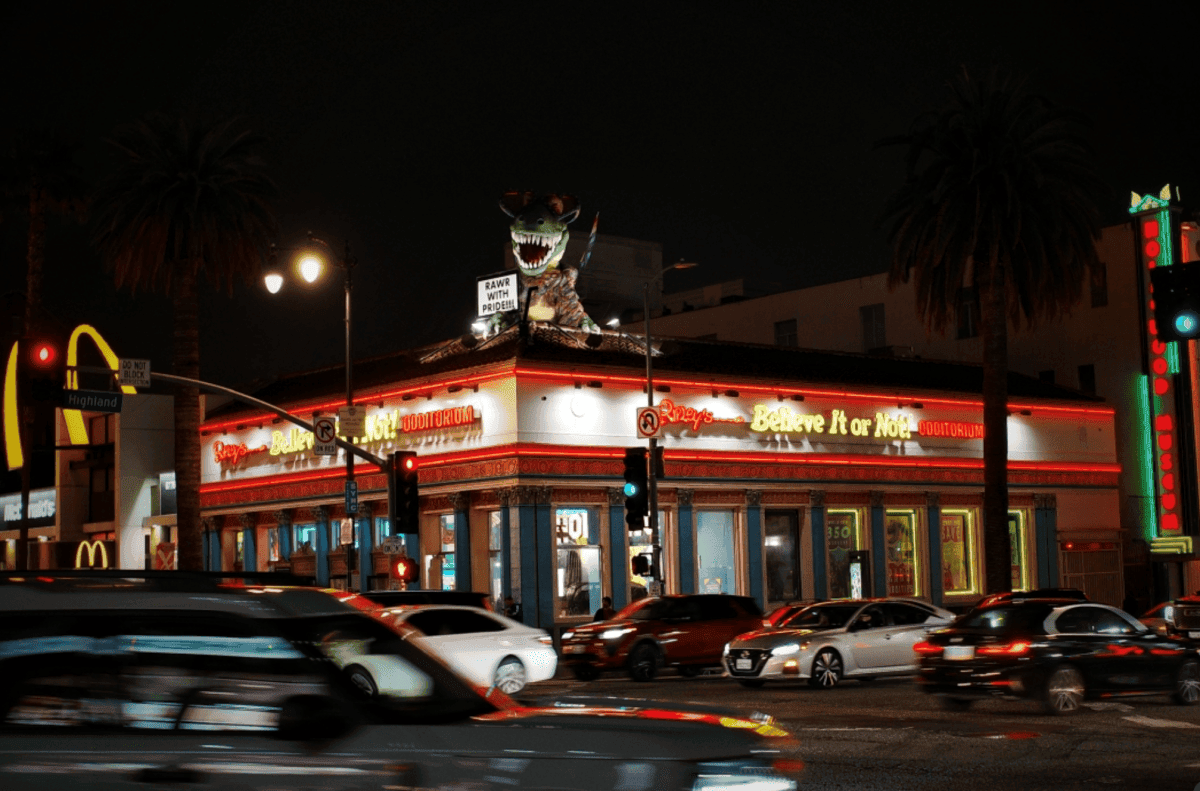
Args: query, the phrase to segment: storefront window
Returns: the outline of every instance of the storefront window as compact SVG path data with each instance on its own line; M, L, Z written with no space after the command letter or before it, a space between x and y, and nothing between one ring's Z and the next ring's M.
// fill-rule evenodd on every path
M854 586L851 579L851 553L863 548L861 532L861 515L858 509L827 509L826 514L826 537L829 589L830 598L849 598L856 592L860 592L867 581L862 578L862 569L858 567Z
M556 508L555 519L557 551L556 612L559 618L590 617L601 605L602 590L598 511L592 508L572 507Z
M441 590L455 590L455 523L453 514L443 514L439 516L441 559L440 570Z
M917 543L919 535L917 511L910 509L888 510L885 517L886 531L887 595L913 597L920 595L920 576L918 572L918 560Z
M1028 545L1027 538L1027 527L1028 523L1025 510L1012 510L1008 514L1011 553L1012 575L1011 582L1013 591L1025 591L1031 589L1026 549Z
M798 514L794 509L787 511L767 511L764 515L764 554L767 576L767 599L771 602L782 602L799 598L799 554L797 550L799 529Z
M293 526L294 534L294 546L296 551L303 550L307 552L314 552L315 548L316 524L300 524Z
M493 601L493 606L496 612L503 612L503 586L502 543L505 539L503 531L500 511L490 511L488 515L489 549L490 591Z
M273 562L281 560L279 542L279 527L268 528L266 532L268 553L268 560Z
M245 569L244 558L244 534L242 530L235 530L234 535L235 554L234 561L234 571L241 571Z
M696 514L697 547L699 571L699 593L736 593L734 555L734 511L701 511Z
M974 546L975 513L969 510L942 510L940 518L941 523L942 567L944 594L948 596L978 593L974 564L975 551Z

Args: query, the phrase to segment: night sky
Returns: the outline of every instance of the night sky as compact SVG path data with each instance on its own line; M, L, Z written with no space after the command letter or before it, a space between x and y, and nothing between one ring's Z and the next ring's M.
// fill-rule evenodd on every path
M338 245L348 238L358 259L354 297L356 358L460 335L474 314L474 277L502 269L507 220L495 202L504 189L572 192L584 209L573 229L583 235L597 210L602 233L658 241L666 262L685 259L701 266L667 276L667 291L745 276L749 288L764 292L874 273L886 268L885 233L875 225L882 202L902 177L901 151L873 147L946 96L945 83L963 63L978 71L997 63L1031 73L1031 86L1088 116L1099 168L1113 191L1102 198L1110 223L1122 222L1129 190L1156 191L1167 181L1200 198L1200 98L1194 3L1078 6L1065 4L562 3L216 2L200 4L28 3L6 13L0 51L5 71L5 126L59 128L76 137L87 176L98 181L112 166L104 138L152 109L240 116L272 141L266 155L279 190L280 244L296 243L310 230ZM336 280L321 291L271 297L257 284L207 298L201 339L202 377L227 385L343 362L343 294ZM45 301L62 324L94 323L122 356L150 358L156 371L170 370L170 318L165 296L116 294L80 227L57 221L50 226ZM24 289L23 223L5 213L0 232L4 292Z

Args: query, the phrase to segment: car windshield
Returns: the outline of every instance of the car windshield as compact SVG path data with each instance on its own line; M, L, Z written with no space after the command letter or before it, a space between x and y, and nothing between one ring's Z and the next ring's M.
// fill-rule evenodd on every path
M631 603L616 614L615 619L649 620L654 620L664 617L669 607L669 601L658 598L643 598Z
M855 604L820 604L803 609L780 624L781 628L806 628L810 629L833 628L842 628L859 609L861 605Z
M972 611L954 620L953 627L957 628L995 632L1040 632L1042 624L1052 611L1054 606L1047 604L1004 604L985 609Z

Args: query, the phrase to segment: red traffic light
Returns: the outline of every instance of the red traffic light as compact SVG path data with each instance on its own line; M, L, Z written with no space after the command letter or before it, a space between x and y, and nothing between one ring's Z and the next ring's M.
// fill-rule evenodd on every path
M405 583L418 581L418 567L415 559L405 556L401 556L393 559L391 566L392 577Z
M35 341L30 348L29 356L30 364L36 368L41 369L52 369L57 363L59 354L57 346L53 343L48 341Z
M412 470L416 468L416 460L415 456L406 456L403 460L403 466L405 470Z

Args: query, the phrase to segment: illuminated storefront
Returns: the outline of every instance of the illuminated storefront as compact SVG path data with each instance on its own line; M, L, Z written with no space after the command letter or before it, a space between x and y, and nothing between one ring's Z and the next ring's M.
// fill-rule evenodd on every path
M666 590L753 595L766 606L792 599L879 595L911 596L939 603L966 603L982 596L982 403L968 388L979 379L978 367L754 346L680 341L662 355L655 367L666 474L658 486ZM358 401L368 409L364 437L354 440L379 457L403 448L417 451L422 497L421 545L405 550L420 557L424 586L480 590L521 600L527 622L559 626L590 618L606 595L619 607L645 593L646 580L632 574L630 558L647 550L644 532L626 530L620 486L624 448L636 445L633 415L645 401L641 356L624 335L604 334L599 354L557 331L536 333L527 347L514 330L483 352L453 347L430 363L416 364L398 356L388 381L362 382ZM378 545L389 535L384 476L364 461L357 465L360 513L348 518L343 509L344 457L314 457L311 434L241 408L212 416L203 424L202 499L210 566L227 566L231 544L245 568L287 567L324 585L346 586L342 535L353 535L359 572L349 575L352 587L386 586ZM1109 536L1119 522L1112 407L1038 381L1015 378L1010 397L1010 526L1014 588L1059 585L1060 530ZM337 410L337 394L301 397L303 377L259 395L305 418Z

